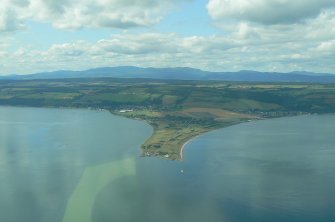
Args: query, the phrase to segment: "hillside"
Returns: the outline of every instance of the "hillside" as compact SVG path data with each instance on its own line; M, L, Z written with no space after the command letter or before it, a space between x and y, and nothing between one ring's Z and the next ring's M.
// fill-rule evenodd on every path
M121 66L119 67L108 67L92 69L81 71L68 71L64 70L26 75L13 75L0 77L0 79L25 80L44 79L53 79L76 78L100 78L104 77L123 78L137 78L160 79L189 80L212 80L233 81L256 82L295 82L318 83L335 83L335 75L329 74L323 74L304 72L278 73L274 72L260 72L245 70L237 72L212 72L196 69L184 67L174 68L143 68L131 66Z

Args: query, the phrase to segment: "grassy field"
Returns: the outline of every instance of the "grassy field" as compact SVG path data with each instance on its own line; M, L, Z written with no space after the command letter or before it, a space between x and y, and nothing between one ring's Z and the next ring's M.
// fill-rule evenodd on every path
M92 78L90 79L38 80L20 81L0 81L0 105L11 105L45 107L74 107L100 109L106 109L115 114L147 121L155 129L153 134L142 146L143 156L159 156L171 159L180 159L182 145L193 137L215 129L254 119L279 117L315 113L335 113L335 84L306 84L252 83L208 81L189 81L134 79Z

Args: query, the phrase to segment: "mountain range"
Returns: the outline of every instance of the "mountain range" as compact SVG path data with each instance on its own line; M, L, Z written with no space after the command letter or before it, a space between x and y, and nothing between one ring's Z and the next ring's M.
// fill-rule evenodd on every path
M143 68L131 66L119 66L117 67L107 67L84 70L85 71L71 71L63 70L50 72L46 72L24 75L15 75L1 76L0 79L17 80L53 79L76 78L99 78L103 77L124 78L138 78L161 79L186 80L213 80L234 81L257 82L296 82L319 83L335 83L335 74L321 73L303 72L297 71L288 73L268 72L260 72L247 70L243 70L236 72L213 72L197 69L185 67L171 68Z

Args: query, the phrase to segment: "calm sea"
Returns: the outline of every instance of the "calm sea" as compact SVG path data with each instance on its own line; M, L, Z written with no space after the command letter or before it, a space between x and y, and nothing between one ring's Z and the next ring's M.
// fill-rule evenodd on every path
M152 128L145 123L114 116L107 112L86 110L0 107L0 221L9 222L109 222L113 221L132 222L204 222L278 222L333 222L335 218L335 115L293 117L245 123L208 133L191 141L186 147L183 162L169 161L157 158L140 158L140 145L152 134Z

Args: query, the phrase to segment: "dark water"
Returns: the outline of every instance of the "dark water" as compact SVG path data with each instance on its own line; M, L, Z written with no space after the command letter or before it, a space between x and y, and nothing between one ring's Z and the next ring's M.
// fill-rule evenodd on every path
M0 221L20 222L59 221L102 222L106 221L153 222L159 221L166 222L174 221L179 222L262 222L280 222L284 221L303 222L335 222L335 115L294 117L246 123L212 132L193 140L186 146L183 162L170 161L154 158L138 158L140 145L152 132L151 128L144 123L113 116L106 112L75 110L18 108L1 107L0 115Z

